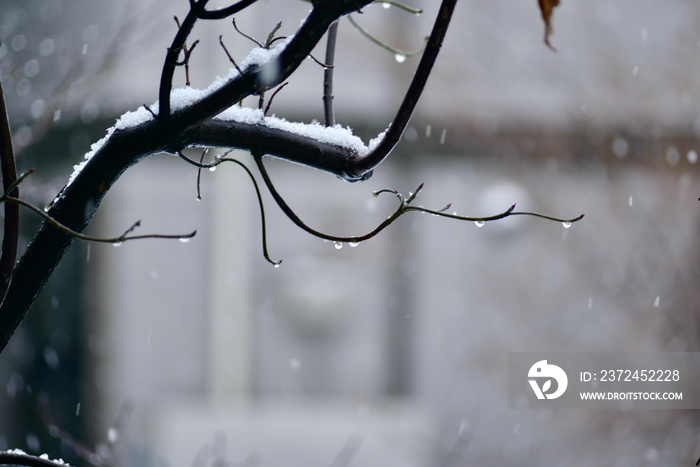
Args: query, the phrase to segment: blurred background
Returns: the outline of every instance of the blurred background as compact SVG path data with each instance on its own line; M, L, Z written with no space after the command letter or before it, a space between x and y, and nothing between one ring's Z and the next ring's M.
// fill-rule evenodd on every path
M587 216L571 227L535 218L510 218L483 226L420 215L406 215L377 237L354 248L321 241L297 229L266 196L269 250L282 267L274 268L262 257L260 217L252 185L241 170L229 165L201 174L202 201L197 200L197 171L174 156L156 155L128 170L109 193L88 232L116 237L140 218L140 233L198 233L190 242L143 240L118 246L74 243L0 361L0 449L18 448L87 465L55 425L117 465L202 465L223 460L244 465L331 465L353 455L350 466L437 466L448 456L457 465L640 466L692 465L700 454L698 411L622 410L511 410L507 400L507 354L526 351L699 352L698 264L700 113L700 7L692 0L595 0L563 3L554 13L554 52L543 45L544 28L536 2L460 1L442 52L404 140L367 182L349 184L323 173L279 161L266 161L278 188L298 215L314 228L336 235L359 235L372 229L396 208L394 197L372 197L373 190L388 188L407 194L425 182L418 203L474 216L495 215L511 206L561 217ZM53 199L87 151L124 112L155 101L165 52L189 4L185 1L26 0L0 3L0 77L8 102L20 170L37 169L22 185L22 197L41 207ZM368 41L345 19L340 22L335 72L336 120L368 141L389 124L417 65L417 57L387 51ZM383 42L407 52L419 50L431 28L439 2L412 1L424 13L416 16L384 3L371 5L352 18ZM192 56L190 75L193 87L203 88L231 67L218 35L239 63L254 45L223 21L198 23L191 38L201 40ZM293 121L322 120L322 68L309 59L275 98L270 112ZM263 41L280 20L280 35L292 34L310 9L308 3L261 0L235 18L240 30ZM23 247L40 223L31 213L22 212ZM185 86L184 70L178 70L175 86ZM323 43L313 56L324 57Z

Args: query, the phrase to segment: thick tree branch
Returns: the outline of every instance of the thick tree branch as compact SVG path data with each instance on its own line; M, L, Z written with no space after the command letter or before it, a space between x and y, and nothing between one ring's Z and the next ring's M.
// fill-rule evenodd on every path
M258 0L242 0L228 7L210 11L204 9L204 4L199 9L198 7L196 12L199 18L204 19L215 20L224 19L246 8L256 2ZM195 8L200 5L195 4Z
M4 298L9 286L15 266L18 242L19 226L19 206L5 204L4 209L4 232L2 244L2 252L0 258L0 303ZM16 186L17 178L17 172L11 132L5 103L3 89L0 83L0 167L2 174L3 190L5 195L17 197L20 192Z
M163 147L168 139L168 134L160 129L155 122L151 121L133 129L116 132L93 157L55 203L48 214L57 221L75 231L80 232L84 229L105 194L112 185L127 168ZM73 240L72 236L48 222L44 222L17 265L9 289L0 309L0 351L5 347L11 336L24 318L29 308Z
M161 75L159 90L159 118L165 124L169 119L171 111L170 106L170 97L175 69L178 65L178 58L182 50L184 50L187 39L198 18L197 10L200 8L203 10L208 0L201 0L195 4L191 1L191 10L179 26L178 31L170 47L167 51L166 56Z
M457 0L443 0L437 16L430 36L412 81L401 105L395 117L380 144L370 153L356 163L357 176L372 169L382 162L399 141L410 119L424 88L443 43Z
M196 127L184 134L182 141L183 145L242 149L275 157L304 165L331 173L347 181L357 181L367 177L369 172L359 177L354 176L356 162L359 158L358 154L349 148L319 141L311 137L262 125L218 120L211 120Z
M47 457L39 457L27 454L18 450L13 451L0 451L0 465L13 466L36 467L70 467L63 460L52 460Z

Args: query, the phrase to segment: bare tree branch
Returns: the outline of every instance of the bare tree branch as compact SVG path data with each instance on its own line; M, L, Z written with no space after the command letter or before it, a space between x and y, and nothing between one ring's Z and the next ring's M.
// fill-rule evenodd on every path
M67 464L61 460L51 460L46 457L39 457L28 454L18 450L11 451L0 451L0 465L32 467L66 467Z
M323 94L323 98L325 121L326 126L331 126L335 125L335 118L333 102L334 98L333 93L333 84L335 57L336 44L338 29L338 21L333 22L328 30L327 37L325 60Z
M4 232L2 246L2 253L0 257L0 302L3 300L8 289L14 270L17 252L19 229L19 207L15 205L4 205ZM2 86L0 82L0 168L2 172L3 189L6 195L17 197L19 193L17 186L17 172L14 152L12 144L12 136L7 113Z
M414 110L420 96L430 75L444 40L457 0L443 0L439 10L429 39L409 88L397 113L380 144L369 154L359 161L356 167L358 175L375 167L383 161L399 141Z

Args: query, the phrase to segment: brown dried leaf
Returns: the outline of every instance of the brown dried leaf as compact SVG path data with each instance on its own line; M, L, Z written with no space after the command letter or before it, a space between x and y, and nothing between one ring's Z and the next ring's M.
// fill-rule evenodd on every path
M553 29L551 23L551 18L554 8L560 4L560 0L538 0L542 16L545 23L545 31L544 40L545 44L553 50L556 50L549 41L549 37L551 34Z

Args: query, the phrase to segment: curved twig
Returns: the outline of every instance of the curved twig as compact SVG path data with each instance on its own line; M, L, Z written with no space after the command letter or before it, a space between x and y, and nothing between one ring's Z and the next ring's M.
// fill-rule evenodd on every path
M261 222L262 249L264 258L275 267L279 267L283 260L276 261L272 260L269 254L267 246L267 240L266 217L262 195L258 184L249 168L242 162L236 159L223 156L215 158L214 162L208 163L198 162L186 156L180 150L176 154L183 160L199 169L210 169L216 167L224 162L232 162L244 169L252 183L257 197L260 210Z
M172 234L161 234L127 235L140 225L140 220L136 222L120 236L108 238L98 237L83 234L74 230L59 222L43 210L24 200L10 196L4 195L0 197L0 202L9 203L15 205L22 206L41 216L47 222L56 228L76 239L93 242L120 244L126 241L131 240L155 238L158 239L173 239L186 240L196 236L196 230L187 234L180 235Z
M411 83L399 108L396 115L378 146L372 151L357 162L356 167L359 175L371 170L383 161L399 141L421 95L443 43L457 0L443 0L424 51Z
M266 116L270 109L274 98L284 87L288 85L288 82L286 82L277 87L268 100L268 102L263 112L263 116Z
M188 48L185 42L182 47L182 51L184 52L184 58L180 61L176 61L175 64L177 66L185 66L185 80L186 86L190 87L191 81L190 83L189 62L190 58L193 51L199 43L199 40L197 40ZM182 26L177 16L174 16L174 19L179 29Z
M198 17L201 19L214 20L223 19L236 13L246 8L256 2L258 0L242 0L228 7L223 8L216 10L209 11L205 9L203 4L197 11Z
M393 47L381 41L375 37L364 28L355 21L352 15L348 15L348 19L353 26L364 36L376 45L392 53L397 57L406 57L420 55L423 51L423 49L411 52L407 52Z
M237 33L254 43L259 47L261 48L265 48L265 45L257 40L251 36L245 33L239 29L236 23L235 18L232 19L232 24Z
M327 234L312 228L305 224L294 212L275 188L263 163L260 155L252 154L268 189L280 208L290 220L303 230L319 238L339 243L347 243L356 244L372 238L385 229L406 212L421 212L462 221L472 221L480 225L484 223L501 219L515 215L525 215L560 222L566 226L583 219L584 214L572 219L564 219L532 212L525 212L515 211L515 203L504 211L495 215L478 217L457 215L444 212L450 205L438 210L429 209L421 206L415 206L411 204L425 185L420 184L417 189L406 198L396 190L385 189L374 192L374 197L384 193L390 193L395 195L399 201L399 205L394 213L389 216L373 230L363 235L355 236L340 236Z

